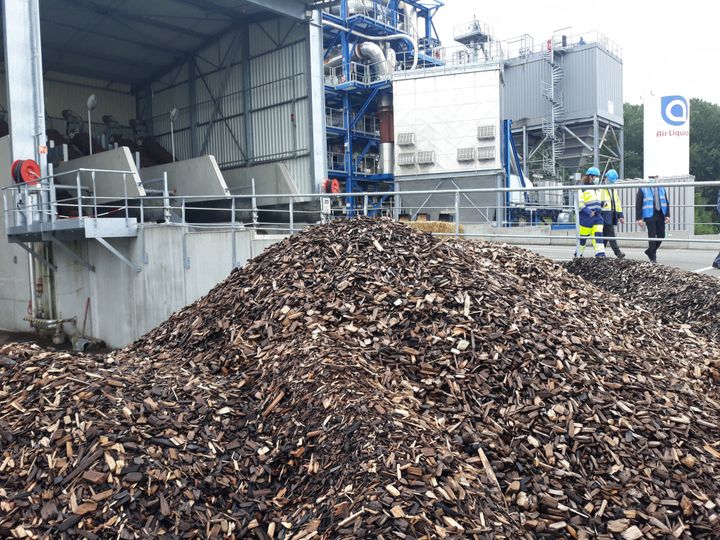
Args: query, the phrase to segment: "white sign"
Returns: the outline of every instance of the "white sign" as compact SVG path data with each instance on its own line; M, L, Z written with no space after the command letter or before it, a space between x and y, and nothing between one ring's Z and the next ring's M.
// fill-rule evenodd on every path
M680 176L689 174L689 132L690 128L689 101L685 96L667 93L656 93L646 97L644 103L644 176Z

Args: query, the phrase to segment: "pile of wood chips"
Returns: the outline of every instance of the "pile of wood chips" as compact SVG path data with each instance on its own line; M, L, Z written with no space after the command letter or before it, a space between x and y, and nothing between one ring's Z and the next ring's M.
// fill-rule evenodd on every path
M668 322L677 322L687 325L695 332L714 340L720 339L720 280L713 276L690 272L660 264L643 263L630 260L605 259L601 260L577 258L564 264L567 270L606 290L619 295L629 302L650 311L657 317Z
M718 348L702 338L583 284L557 264L520 249L488 244L440 240L396 222L360 219L311 228L272 247L129 348L104 356L69 355L22 344L0 348L0 535L55 538L254 538L269 539L351 538L507 538L719 538L720 529L720 407L716 399Z

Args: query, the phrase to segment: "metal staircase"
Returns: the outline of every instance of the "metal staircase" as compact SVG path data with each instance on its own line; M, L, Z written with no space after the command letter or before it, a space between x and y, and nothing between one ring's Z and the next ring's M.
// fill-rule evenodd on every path
M551 74L551 82L544 85L543 94L550 104L550 115L543 119L542 131L549 144L549 152L546 152L543 158L543 171L553 177L557 177L557 163L565 148L565 137L560 131L560 123L564 115L564 106L562 96L559 87L564 75L562 64L562 56L556 53L553 41L549 41L548 46L543 55L550 68Z

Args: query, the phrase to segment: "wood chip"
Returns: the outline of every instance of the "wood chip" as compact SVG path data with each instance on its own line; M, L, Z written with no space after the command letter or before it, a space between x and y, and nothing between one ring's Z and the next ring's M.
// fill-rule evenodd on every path
M720 407L717 342L705 332L717 327L717 301L711 282L665 277L660 268L638 265L668 286L660 295L678 318L687 307L685 326L630 294L652 297L653 283L612 270L610 280L634 284L619 296L598 288L543 257L512 246L436 238L390 221L360 218L310 228L271 247L125 350L99 355L72 354L27 343L0 344L0 534L42 538L289 538L593 538L720 538Z

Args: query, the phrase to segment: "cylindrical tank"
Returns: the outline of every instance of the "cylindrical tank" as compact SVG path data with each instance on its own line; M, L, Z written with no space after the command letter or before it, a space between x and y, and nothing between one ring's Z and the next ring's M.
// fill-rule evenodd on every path
M391 94L387 93L380 96L378 104L378 115L380 123L380 172L383 174L392 174L394 167L394 122L392 100Z

